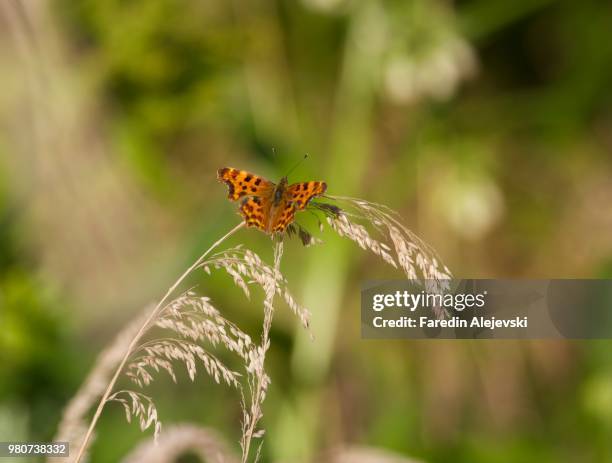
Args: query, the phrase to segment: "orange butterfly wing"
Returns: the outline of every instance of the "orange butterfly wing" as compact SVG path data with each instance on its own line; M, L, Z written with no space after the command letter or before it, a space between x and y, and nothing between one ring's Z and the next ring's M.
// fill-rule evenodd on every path
M283 198L271 224L271 232L283 232L289 224L293 222L295 215L297 211L305 209L309 202L312 198L323 194L326 190L327 186L325 182L317 181L312 181L308 182L303 182L290 185L283 194Z
M325 182L317 181L312 181L308 182L303 182L290 185L287 189L285 194L287 202L292 202L295 206L297 210L301 210L305 209L309 201L314 197L324 194L326 190L327 186Z
M282 233L291 222L293 222L296 210L294 204L283 201L276 211L276 213L271 223L270 230L273 233Z
M247 196L266 197L272 195L275 184L261 177L246 171L226 167L218 170L217 175L218 180L225 183L229 188L228 199L235 201L242 197Z
M267 233L267 221L270 214L271 203L268 198L250 197L243 200L240 207L240 212L244 219L247 226L252 227L253 226Z

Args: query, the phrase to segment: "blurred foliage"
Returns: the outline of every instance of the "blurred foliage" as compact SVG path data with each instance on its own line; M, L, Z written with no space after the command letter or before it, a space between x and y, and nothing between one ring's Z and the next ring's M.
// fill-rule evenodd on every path
M139 308L161 295L179 271L239 218L214 179L216 168L229 164L278 179L306 152L312 155L291 177L325 179L332 194L361 196L399 209L408 225L436 248L456 275L474 277L610 277L612 257L612 93L612 41L608 40L612 5L595 0L436 1L416 0L309 0L295 1L58 0L24 5L22 14L12 15L10 5L2 9L0 60L3 72L0 151L0 417L28 416L22 430L32 439L50 439L63 407L87 372L100 349ZM395 274L342 240L323 233L324 245L306 250L291 241L282 268L301 299L313 312L314 342L296 329L289 313L278 311L268 364L273 382L265 408L265 461L296 461L343 442L383 447L430 462L482 462L611 461L612 373L609 342L367 342L359 339L358 290L362 279L391 277ZM195 384L162 380L153 387L163 421L198 421L220 430L232 442L237 442L240 416L236 394L201 378ZM92 462L118 461L142 437L136 426L125 425L120 408L106 408L93 449ZM196 276L191 280L249 333L257 335L262 313L255 303L246 303L226 279ZM270 259L269 239L247 230L236 238Z
M36 275L31 257L23 250L24 245L19 241L15 224L17 220L16 213L6 208L0 221L0 306L0 362L2 373L0 377L0 405L6 406L8 415L0 420L20 422L24 421L32 434L40 438L51 439L60 416L61 407L76 388L82 371L72 350L73 344L69 330L74 329L61 317L61 313L68 313L59 307L58 296ZM27 437L19 434L19 425L6 431L9 435L3 435L7 440ZM0 203L9 203L4 195L0 197Z

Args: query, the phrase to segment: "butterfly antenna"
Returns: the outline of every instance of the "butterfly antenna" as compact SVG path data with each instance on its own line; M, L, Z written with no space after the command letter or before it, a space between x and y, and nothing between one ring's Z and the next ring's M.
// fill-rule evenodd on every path
M310 156L306 153L302 159L300 160L289 170L285 176L285 178L289 176L289 174L293 172L299 165L309 157Z

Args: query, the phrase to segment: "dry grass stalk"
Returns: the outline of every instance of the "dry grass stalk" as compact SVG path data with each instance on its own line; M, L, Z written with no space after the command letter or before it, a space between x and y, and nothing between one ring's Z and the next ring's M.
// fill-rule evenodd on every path
M65 408L56 434L53 440L57 442L69 442L72 449L78 449L82 445L87 429L86 415L96 401L100 399L115 369L123 357L128 346L146 319L150 316L153 305L146 307L140 316L131 321L115 338L109 346L101 352L87 378ZM49 458L49 462L66 462L66 457L60 458Z
M162 310L155 321L156 326L174 332L175 337L156 337L135 349L131 362L126 369L126 375L141 387L149 385L153 379L151 371L166 370L174 382L178 381L173 367L177 361L184 364L191 380L195 380L197 359L202 363L206 371L218 383L222 380L229 385L238 386L239 374L227 368L224 364L202 347L201 343L206 342L214 347L220 344L246 361L249 357L249 352L253 347L249 336L243 332L235 325L221 316L219 311L211 304L209 298L197 296L190 291L176 298Z
M230 450L225 441L214 430L187 424L168 426L158 440L148 439L131 452L127 457L123 459L121 463L169 463L178 461L181 456L187 453L195 454L203 461L211 463L237 463L238 459Z
M224 348L238 356L245 367L250 401L247 408L243 393L243 462L248 458L251 439L263 436L263 431L255 429L262 415L261 409L270 380L264 369L265 355L270 346L269 333L274 311L273 300L276 294L280 295L306 328L309 324L309 312L297 303L287 288L287 281L279 270L282 253L282 240L275 243L274 267L268 265L254 252L239 246L209 256L211 251L242 226L240 224L218 241L183 274L144 320L140 319L138 330L129 330L129 341L124 338L113 347L114 360L110 368L105 368L102 381L108 383L102 394L102 387L97 389L97 397L102 395L94 417L83 439L75 462L82 458L96 423L105 404L112 401L119 402L124 408L127 420L137 420L142 430L153 427L156 439L162 429L153 399L145 394L128 389L114 391L114 387L122 371L139 387L147 386L154 380L154 374L163 370L169 374L173 381L177 382L176 365L183 364L191 381L195 379L198 364L202 365L205 372L217 382L242 389L240 373L232 370L211 353L207 346ZM261 344L256 344L236 325L223 317L218 309L214 307L210 299L188 291L168 302L170 296L187 275L197 268L201 268L208 273L219 270L226 272L247 297L251 295L250 286L256 285L264 290L264 318ZM149 340L142 341L145 335L152 333L153 327L171 333L167 335L152 334ZM113 376L109 382L110 370L118 364ZM90 400L81 415L90 407Z
M274 267L265 264L258 255L252 251L241 246L237 246L226 251L213 256L200 266L208 273L213 269L224 269L233 279L235 284L242 289L246 296L250 298L249 284L254 283L263 288L266 295L274 288L274 293L281 296L292 311L299 319L304 328L308 328L310 321L310 313L298 304L288 290L287 281L279 270L282 253L282 241L275 242Z
M280 263L283 252L283 243L281 239L275 242L273 273L263 287L265 292L264 307L264 320L260 345L254 352L254 356L248 371L248 386L250 402L248 406L244 395L242 402L243 413L241 447L242 451L241 463L247 463L250 453L252 440L263 437L265 431L256 427L263 416L262 407L270 383L270 379L265 370L265 357L270 345L269 334L274 313L274 297L278 293L283 295L288 304L300 319L306 328L310 322L305 311L297 306L288 292L278 287L276 282L283 278L280 272ZM259 446L254 461L259 460Z
M359 446L349 446L333 450L329 455L318 460L329 463L422 463L422 461L410 458L378 448Z
M154 402L152 398L142 393L130 390L121 390L112 394L107 400L119 402L123 405L128 423L134 418L138 419L141 430L146 430L149 426L154 425L155 429L155 437L156 439L161 431L161 423L158 418L157 410Z
M224 241L245 225L240 223L217 241L185 271L169 289L144 321L129 343L118 366L103 393L93 417L82 441L82 443L76 455L75 462L80 462L86 451L95 427L105 405L108 401L115 385L126 364L138 343L160 311L164 306L171 295L189 274L200 265L211 252Z
M442 264L438 255L433 249L403 225L397 212L383 205L369 202L361 199L337 196L327 196L343 207L319 203L314 204L327 215L327 221L331 228L341 236L347 237L358 244L362 249L371 251L393 267L402 269L408 279L422 282L430 291L442 291L448 289L449 284L448 280L453 277L450 270ZM365 225L369 225L377 237L372 236Z
M106 382L113 367L119 364L104 391L99 383L96 388L84 387L83 397L91 397L70 414L81 418L96 397L102 396L95 414L85 435L76 458L77 463L82 458L104 405L111 400L121 403L129 420L137 419L143 431L153 425L156 438L160 432L161 426L153 399L143 393L126 389L112 391L122 371L139 387L147 386L154 380L154 374L164 369L176 383L176 364L183 364L191 381L195 379L198 363L202 365L205 372L218 382L241 389L243 413L241 446L242 450L241 463L246 463L251 455L252 440L263 437L264 430L257 427L263 415L262 406L271 380L265 370L265 358L270 346L270 330L274 314L274 299L278 294L285 301L304 327L309 327L309 312L299 305L288 290L286 280L279 270L283 251L283 240L275 237L274 266L266 265L256 253L239 246L211 255L212 250L245 224L241 223L214 244L177 280L137 329L133 328L111 349L113 356L105 368L99 367L101 381ZM370 251L395 268L401 268L409 279L423 282L429 290L447 289L451 271L442 265L433 250L401 224L396 213L385 206L357 199L341 197L328 197L344 207L321 203L313 203L314 207L324 212L332 229L355 242L362 248ZM260 344L254 343L248 335L222 316L209 299L188 291L168 302L180 283L196 268L202 268L207 274L219 270L226 272L246 296L250 297L252 284L264 290L264 317ZM223 347L240 358L246 370L246 395L242 389L240 373L230 369L211 353L205 345ZM143 336L155 327L171 332L171 336L155 336L142 343ZM304 244L311 244L315 241L306 233L301 237ZM254 462L259 458L260 445L254 456ZM377 237L371 234L366 224L372 228Z
M91 371L81 387L73 397L65 409L54 440L60 442L69 442L72 449L78 449L82 445L87 429L86 415L96 401L102 396L115 369L120 362L131 341L146 319L150 316L153 306L145 308L141 316L134 319L117 335L115 339L98 357ZM50 462L66 462L66 458L49 458Z

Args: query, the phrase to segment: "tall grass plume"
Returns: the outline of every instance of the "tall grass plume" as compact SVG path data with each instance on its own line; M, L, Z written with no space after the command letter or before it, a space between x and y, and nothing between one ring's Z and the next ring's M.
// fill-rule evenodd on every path
M262 438L266 432L259 426L263 415L263 406L271 380L265 369L266 355L271 346L270 331L276 308L276 298L283 301L307 330L310 322L310 313L295 300L280 269L283 252L283 236L272 235L274 251L272 266L251 250L241 245L212 253L228 238L243 227L242 222L217 241L186 270L152 309L148 309L125 329L99 359L88 379L67 408L57 436L68 440L79 449L74 461L79 462L85 454L102 411L108 403L115 402L123 407L127 421L137 421L142 430L152 428L155 439L159 437L162 427L154 399L143 392L162 371L177 383L177 368L184 369L191 381L195 381L198 371L202 371L216 382L238 390L242 404L241 463L259 460L261 441L255 450L254 441ZM408 279L422 282L431 290L447 289L451 273L441 262L435 251L402 224L398 214L385 206L354 198L325 196L330 202L311 202L310 208L324 213L328 225L336 233L353 241L361 248L374 254L393 267L402 271ZM262 289L263 317L260 340L254 340L235 323L225 318L220 310L210 298L199 294L192 289L176 294L178 287L193 270L201 270L205 273L222 272L230 277L235 287L250 299L253 286ZM294 222L287 230L287 235L297 235L305 246L322 242ZM230 367L214 353L219 349L227 351L233 359ZM97 400L98 404L90 424L86 426L85 415ZM133 386L117 388L118 380L123 377L130 380Z

